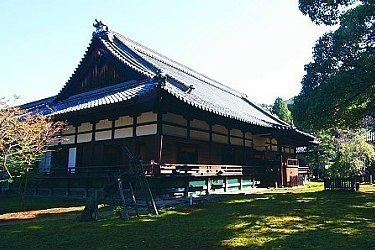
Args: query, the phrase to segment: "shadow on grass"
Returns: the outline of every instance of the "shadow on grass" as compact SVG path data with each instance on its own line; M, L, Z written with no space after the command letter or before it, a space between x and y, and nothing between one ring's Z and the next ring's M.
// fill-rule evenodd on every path
M20 212L24 210L27 211L34 210L49 209L58 207L67 208L73 206L79 206L85 204L85 200L68 200L60 199L44 198L26 197L24 205L20 196L15 194L8 195L0 196L0 215L7 213L11 213ZM25 205L25 207L22 206Z
M277 193L253 195L238 195L228 196L220 200L191 207L180 208L173 211L168 211L157 217L146 217L124 221L114 217L106 218L97 222L83 223L76 223L66 220L30 222L26 225L18 225L0 226L0 233L5 240L0 242L0 248L4 249L13 248L50 248L59 249L84 247L85 248L115 248L142 249L146 248L159 249L193 249L237 247L260 248L269 248L326 249L331 248L354 249L373 249L375 245L375 217L375 197L374 192L340 193L319 191L315 192L287 194Z

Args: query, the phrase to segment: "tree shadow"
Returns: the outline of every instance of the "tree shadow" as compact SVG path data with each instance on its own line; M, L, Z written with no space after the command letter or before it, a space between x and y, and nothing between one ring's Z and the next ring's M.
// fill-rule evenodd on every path
M3 237L8 240L0 242L1 249L30 247L32 241L31 248L76 248L81 245L86 248L169 249L208 249L241 247L252 248L288 248L309 249L346 248L356 249L364 247L368 249L374 248L375 198L372 192L341 193L320 191L314 192L287 194L278 193L246 195L231 195L215 201L165 212L159 216L143 217L126 221L114 217L104 218L97 222L75 223L66 220L30 222L27 226L17 225L5 226L0 228Z

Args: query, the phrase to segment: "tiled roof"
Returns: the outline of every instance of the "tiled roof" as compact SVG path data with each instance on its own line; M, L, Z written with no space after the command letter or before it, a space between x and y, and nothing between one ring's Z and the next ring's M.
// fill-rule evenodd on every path
M154 76L161 74L166 76L166 84L162 86L165 90L179 99L193 106L216 114L256 125L267 127L272 127L276 126L285 129L291 128L291 126L270 114L247 99L246 95L239 92L206 76L195 71L190 68L168 58L114 31L109 31L104 35L98 37L111 53L130 67L140 69L139 63L148 69L138 70L148 76Z
M39 101L38 106L31 106L27 104L20 107L26 109L30 112L37 112L46 115L58 115L76 111L98 107L99 106L108 105L125 101L146 95L151 91L157 89L157 84L150 80L146 81L140 82L128 82L86 92L71 96L67 99L56 102L50 102L54 97L49 98L43 100Z
M312 136L301 131L296 130L293 126L279 119L248 100L246 95L235 90L164 56L114 31L102 31L93 33L93 38L102 43L112 55L127 66L143 74L150 80L147 82L135 84L130 89L127 84L123 85L120 84L105 88L69 97L68 99L57 101L54 103L47 103L45 112L52 115L65 113L128 100L135 96L144 94L157 86L151 79L157 76L165 77L165 84L158 85L173 96L190 105L209 112L255 125L285 130L292 130L304 136L312 138ZM77 68L81 67L82 61Z

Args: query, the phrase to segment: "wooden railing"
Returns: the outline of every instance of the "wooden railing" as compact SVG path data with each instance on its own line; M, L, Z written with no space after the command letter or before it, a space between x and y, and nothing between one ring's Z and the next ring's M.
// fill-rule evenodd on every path
M340 190L349 191L357 191L359 188L359 183L356 182L355 178L325 178L324 181L324 189L327 190L333 190L342 191Z
M187 164L159 164L155 163L153 164L143 164L144 170L146 175L150 176L171 175L175 175L182 176L180 175L197 176L238 176L243 174L243 167L238 165L209 165ZM50 173L44 173L44 175L56 176L87 177L102 177L115 175L121 173L125 173L130 170L130 165L124 165L100 166L94 166L76 167L73 172L72 169L64 168L57 168L51 169Z
M202 176L231 176L242 175L243 167L238 165L209 165L187 164L160 164L159 167L160 174L165 175L165 174L170 175L181 175Z

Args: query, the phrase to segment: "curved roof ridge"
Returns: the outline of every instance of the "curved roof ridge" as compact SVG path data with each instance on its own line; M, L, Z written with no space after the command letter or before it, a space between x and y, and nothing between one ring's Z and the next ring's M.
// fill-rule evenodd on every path
M212 86L227 92L238 97L244 96L244 94L207 76L198 72L193 69L174 60L168 57L163 55L158 52L143 45L125 36L120 33L111 30L110 32L119 37L130 43L129 45L124 44L124 45L131 46L136 50L141 53L163 63L168 65L202 81Z

